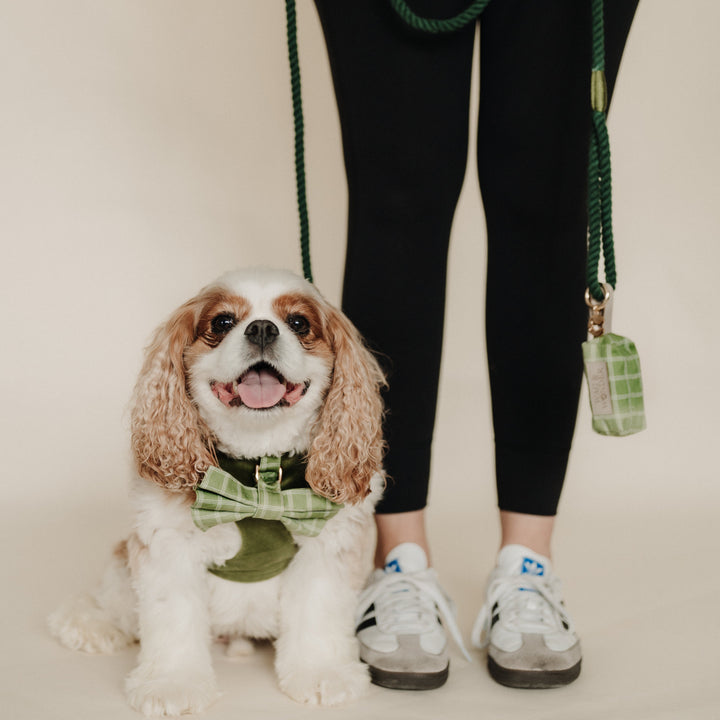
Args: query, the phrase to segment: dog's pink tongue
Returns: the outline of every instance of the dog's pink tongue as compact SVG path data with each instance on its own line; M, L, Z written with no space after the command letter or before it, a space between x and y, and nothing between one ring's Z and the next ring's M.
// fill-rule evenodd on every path
M285 385L279 381L275 375L262 368L260 371L253 370L249 371L241 378L241 382L238 386L238 393L242 401L246 406L256 409L273 407L282 399L286 391Z

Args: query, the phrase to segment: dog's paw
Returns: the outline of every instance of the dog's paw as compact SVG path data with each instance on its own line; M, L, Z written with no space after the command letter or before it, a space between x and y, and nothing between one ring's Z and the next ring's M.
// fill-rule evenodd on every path
M332 706L341 705L355 700L361 696L368 690L370 682L368 667L359 661L314 669L299 667L293 669L280 678L280 687L285 694L299 702L314 705Z
M48 627L52 635L68 648L89 653L111 654L134 642L134 638L115 625L90 595L81 595L54 611L47 619Z
M175 716L202 712L210 706L218 696L217 686L213 674L191 673L180 675L160 675L140 665L127 677L125 687L128 701L132 708L149 717Z

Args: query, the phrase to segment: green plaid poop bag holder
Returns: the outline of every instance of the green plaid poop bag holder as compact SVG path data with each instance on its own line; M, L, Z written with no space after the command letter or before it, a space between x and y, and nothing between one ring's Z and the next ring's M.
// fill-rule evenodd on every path
M592 427L599 434L610 436L626 436L643 430L646 426L639 355L633 342L627 338L607 331L609 323L609 304L617 281L613 246L611 180L609 141L606 123L607 93L604 69L604 41L602 0L593 0L593 63L591 81L591 97L593 124L589 158L587 288L584 298L589 309L588 332L593 338L583 343L584 372L587 380L592 412ZM606 282L601 284L598 279L600 256L602 252Z

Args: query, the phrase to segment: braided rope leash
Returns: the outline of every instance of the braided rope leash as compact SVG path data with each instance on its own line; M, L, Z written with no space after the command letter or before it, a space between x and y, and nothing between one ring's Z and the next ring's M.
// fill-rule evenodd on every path
M609 137L606 123L608 96L605 71L604 28L604 0L592 0L592 63L591 86L592 132L590 143L588 176L588 248L586 280L590 296L599 302L606 298L605 290L598 279L600 256L603 255L606 282L614 289L617 283L617 274L615 262L612 220L612 191Z
M308 281L313 282L310 252L310 239L304 152L304 121L302 105L301 85L297 38L297 17L295 0L286 0L286 23L294 124L295 166L297 201L300 229L300 243L303 273ZM476 20L490 0L474 0L468 8L453 18L445 20L436 20L419 17L409 9L404 0L390 0L391 4L402 18L411 26L430 33L447 32L455 31Z
M409 25L414 29L433 34L452 32L456 31L477 20L485 8L491 0L474 0L467 8L451 18L441 19L426 18L419 16L412 11L404 0L389 0L391 5L397 14Z
M303 272L304 276L308 281L313 282L310 254L310 245L309 222L307 202L304 151L304 121L302 105L301 85L297 39L297 21L295 0L286 0L286 18L288 53L290 70L294 123L295 167L297 200L300 228L300 242Z
M606 121L608 97L605 73L604 28L604 0L591 0L592 20L592 61L591 84L592 132L590 142L588 169L589 178L588 199L588 251L586 277L589 294L600 303L606 300L606 293L598 278L600 259L603 255L606 282L615 289L617 278L614 253L612 221L612 189L609 138ZM475 0L463 11L453 17L443 20L420 17L409 8L405 0L389 0L392 7L405 22L415 29L433 34L456 31L477 19L491 0Z
M592 127L588 167L589 178L588 195L588 248L586 277L589 295L600 303L607 295L598 278L601 254L603 256L606 281L613 289L617 283L612 224L612 189L609 139L606 121L608 95L605 75L604 30L604 0L592 0L592 64L591 87ZM304 124L297 40L297 25L295 0L286 0L287 38L291 80L295 143L295 162L297 199L300 227L300 244L304 277L312 282L312 276L304 153ZM432 34L454 32L477 20L491 0L474 0L465 10L446 20L420 17L410 9L405 0L389 0L392 7L407 24L415 29Z

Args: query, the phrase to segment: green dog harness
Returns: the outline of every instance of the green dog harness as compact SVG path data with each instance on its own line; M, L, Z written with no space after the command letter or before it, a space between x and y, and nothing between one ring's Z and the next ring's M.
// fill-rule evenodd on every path
M218 467L211 466L196 489L196 499L191 510L194 524L204 531L218 524L235 522L241 537L241 546L238 554L219 565L213 565L207 569L216 576L239 582L258 582L279 575L289 564L298 550L291 533L312 536L319 534L327 520L336 514L343 506L313 493L305 479L306 460L298 456L266 457L257 460L237 459L218 453Z

